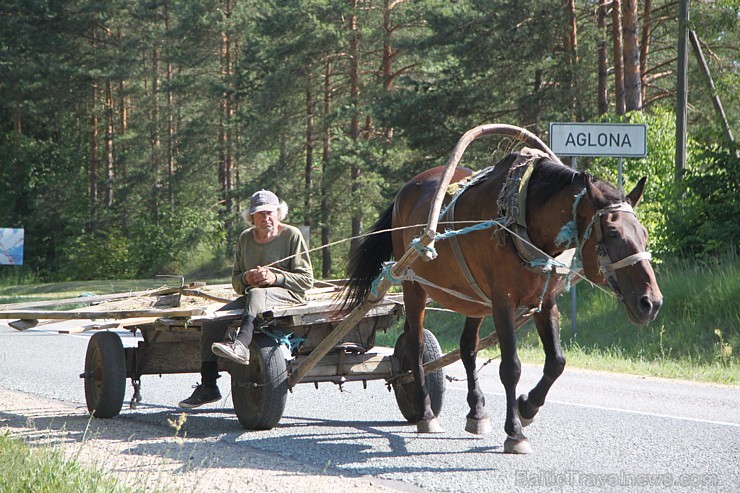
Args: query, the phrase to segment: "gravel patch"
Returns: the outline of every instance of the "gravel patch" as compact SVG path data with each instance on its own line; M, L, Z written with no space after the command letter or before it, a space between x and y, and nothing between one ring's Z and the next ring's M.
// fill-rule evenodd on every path
M92 419L85 408L67 403L0 388L0 431L22 439L32 445L50 445L61 448L69 459L75 460L89 468L103 471L123 484L148 490L157 489L165 491L214 492L248 491L271 492L299 491L312 492L370 492L421 491L415 487L398 482L374 478L344 477L330 471L328 463L324 471L311 465L233 443L233 436L218 435L195 439L180 435L173 424L164 423L160 426L128 420Z

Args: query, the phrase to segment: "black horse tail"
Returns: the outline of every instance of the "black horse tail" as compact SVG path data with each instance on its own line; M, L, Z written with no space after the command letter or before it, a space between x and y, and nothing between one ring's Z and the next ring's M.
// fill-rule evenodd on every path
M348 282L345 286L343 296L343 309L350 310L364 301L370 293L373 282L381 272L383 262L390 260L393 256L392 239L390 229L392 225L393 203L380 217L372 228L369 235L362 240L350 258L347 273Z

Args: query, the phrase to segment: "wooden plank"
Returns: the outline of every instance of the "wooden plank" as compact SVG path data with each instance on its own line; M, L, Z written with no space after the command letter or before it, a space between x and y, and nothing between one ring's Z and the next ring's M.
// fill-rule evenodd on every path
M204 314L206 310L202 308L194 308L192 309L157 309L135 310L88 311L48 311L38 310L16 311L0 311L0 319L59 319L63 320L78 319L86 319L90 320L99 319L119 319L143 317L190 317Z
M137 369L142 375L157 374L195 373L200 371L200 351L199 344L194 341L172 341L145 345L141 345L136 348L137 352Z
M342 305L342 301L332 300L322 300L318 301L311 301L306 304L283 306L276 307L265 312L269 317L276 318L295 316L301 316L304 320L310 318L311 315L319 314L324 315L323 319L330 320L335 320L341 318L348 313L341 311ZM394 310L401 302L396 300L384 298L378 301L373 308L373 313L367 316L374 316L377 314L385 314Z
M204 322L211 321L230 320L241 319L244 310L239 309L237 310L219 310L211 312L208 312L194 316L188 320L188 325L200 325Z
M50 300L5 304L0 304L0 311L5 310L20 310L28 308L50 306L56 306L68 304L81 304L92 303L143 296L154 296L177 293L179 288L166 287L158 289L126 293L118 293L105 295L91 296L83 296L54 300Z
M376 378L385 377L389 377L392 373L392 368L390 356L386 355L371 353L364 354L346 354L342 369L338 367L339 361L339 354L328 354L318 364L317 363L305 377L309 378L341 376L354 377L364 375L371 376Z
M84 325L69 329L57 329L57 332L61 334L69 334L80 333L95 330L112 329L116 329L120 327L120 323L116 322L106 322L104 323L97 323Z
M17 330L26 330L30 328L34 328L40 331L49 332L57 332L61 334L71 334L96 330L123 328L131 327L142 324L152 323L158 318L150 317L142 317L138 318L133 318L120 321L112 320L98 320L92 323L85 321L75 319L69 320L52 320L46 321L36 324L28 324L22 323L27 321L22 320L11 322L9 325Z

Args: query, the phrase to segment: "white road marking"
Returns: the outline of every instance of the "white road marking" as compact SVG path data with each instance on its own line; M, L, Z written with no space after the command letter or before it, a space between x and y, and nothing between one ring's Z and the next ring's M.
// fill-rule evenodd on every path
M735 427L740 427L740 423L736 423L703 419L642 411L595 405L553 400L549 400L545 401L550 404L557 404L584 408L633 414L668 419L674 419L693 422ZM467 393L467 388L462 388L447 386L447 390L454 390ZM497 396L506 398L504 393L490 392L484 392L484 394Z

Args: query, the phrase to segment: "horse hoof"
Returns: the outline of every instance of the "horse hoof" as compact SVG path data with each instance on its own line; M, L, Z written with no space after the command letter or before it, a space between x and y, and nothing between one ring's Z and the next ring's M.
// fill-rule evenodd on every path
M511 438L507 438L504 444L504 453L511 454L530 454L534 452L528 440L525 438L517 440Z
M444 431L440 424L438 422L436 418L433 418L429 420L422 420L417 423L417 433L443 433Z
M492 428L491 422L489 418L481 419L477 419L467 418L465 427L465 431L472 434L479 435L484 435L492 432Z

